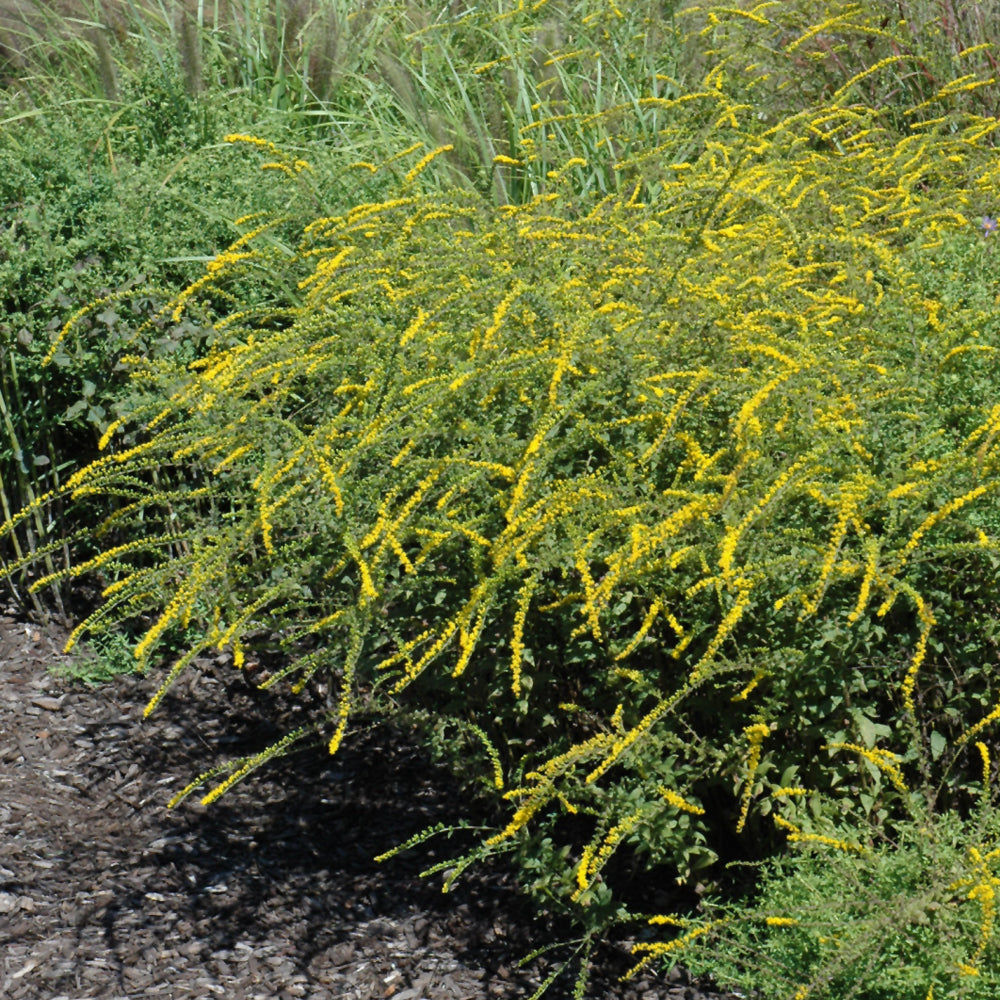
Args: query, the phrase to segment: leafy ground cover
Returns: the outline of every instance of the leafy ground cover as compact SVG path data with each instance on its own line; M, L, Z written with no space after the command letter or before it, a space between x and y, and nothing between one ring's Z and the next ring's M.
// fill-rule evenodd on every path
M417 721L431 747L497 810L497 824L438 823L406 846L447 833L463 847L428 869L450 887L471 864L504 854L541 907L576 921L580 996L592 947L623 926L636 931L635 967L678 961L721 972L728 984L798 999L973 997L996 986L996 758L997 455L995 247L995 58L974 9L836 4L686 5L552 2L487 9L353 13L370 41L338 92L306 94L259 130L236 127L212 153L244 176L258 204L197 276L126 317L105 412L92 408L102 455L29 494L3 530L32 595L82 575L99 579L104 598L70 638L127 630L139 669L164 668L152 712L181 673L209 651L229 651L237 668L272 657L267 687L302 695L318 683L335 692L265 750L221 765L192 782L209 805L263 763L318 735L337 753L360 710ZM34 371L74 371L85 333L137 296L130 286L90 301L38 345ZM653 912L627 888L638 870L711 890L692 914ZM348 122L361 94L377 120L367 153L320 144L304 124ZM167 350L158 331L200 330L191 343ZM85 540L71 534L75 510L101 523ZM65 527L40 542L40 523Z

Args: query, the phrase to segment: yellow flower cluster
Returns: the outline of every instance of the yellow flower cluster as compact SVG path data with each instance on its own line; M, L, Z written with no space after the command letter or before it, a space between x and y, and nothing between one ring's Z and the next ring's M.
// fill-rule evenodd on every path
M996 923L997 899L1000 882L995 866L1000 862L1000 848L986 853L975 846L969 846L969 857L971 873L953 884L951 890L969 889L965 898L978 905L980 911L979 930L979 940L975 951L968 961L959 964L959 970L963 975L976 976L980 974L978 966L993 941Z
M736 827L737 834L743 831L748 815L750 802L753 796L754 780L761 758L763 741L770 733L770 727L762 723L756 723L745 728L744 734L748 742L748 752L740 812Z
M521 692L521 667L524 648L523 636L527 614L538 582L537 577L531 576L523 586L519 594L517 608L514 617L511 640L511 658L510 669L512 678L511 687L515 696L519 696Z
M805 602L802 615L807 616L816 612L850 526L857 520L857 509L874 484L873 476L859 473L841 488L837 505L839 509L838 516L833 529L827 552L821 567L814 596ZM859 597L859 604L862 602L863 593Z
M585 847L577 868L577 888L570 900L575 901L592 885L595 878L621 843L633 830L644 814L640 811L627 816L607 832L599 847L594 842Z
M957 738L956 742L956 746L960 747L976 736L985 728L1000 719L1000 702L999 702L990 713L970 727Z
M697 939L720 929L729 922L729 918L721 918L695 927L671 941L665 942L642 943L634 945L632 949L632 955L645 955L642 959L621 978L628 979L647 966L652 960L681 951Z
M668 804L679 811L686 812L698 816L704 815L705 811L702 807L692 804L672 790L664 787L660 786L659 791Z
M908 795L909 789L901 772L898 765L901 760L898 754L877 748L869 749L858 744L838 742L829 744L823 749L836 750L848 750L856 754L873 765L888 777L893 785L901 792Z
M813 843L849 853L867 853L867 848L843 839L833 838L823 835L804 832L801 828L779 815L774 814L774 824L781 829L788 831L788 842Z
M362 630L356 624L352 627L350 640L344 662L341 683L341 690L337 708L337 724L328 745L329 753L334 754L339 748L345 734L353 704L355 671L362 652L364 637Z

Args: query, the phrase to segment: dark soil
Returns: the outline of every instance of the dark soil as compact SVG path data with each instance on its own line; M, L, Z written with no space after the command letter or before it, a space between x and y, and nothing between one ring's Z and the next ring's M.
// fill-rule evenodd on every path
M376 866L371 858L434 823L468 813L468 805L446 772L434 766L406 734L376 728L359 735L333 759L318 750L283 758L244 782L207 810L190 799L174 810L165 807L171 795L217 760L264 748L277 733L252 692L226 682L233 670L210 664L191 670L150 720L142 721L142 709L153 689L153 680L126 675L96 689L54 676L65 633L1 616L0 621L0 996L9 1000L94 1000L98 998L310 998L314 1000L480 1000L529 996L555 966L539 961L520 969L517 960L559 933L534 918L505 870L473 870L446 896L438 879L417 877L428 862L427 847ZM631 963L626 949L610 946L596 957L588 998L725 1000L724 996L674 973L621 984L617 978ZM559 980L548 996L563 1000L572 983Z

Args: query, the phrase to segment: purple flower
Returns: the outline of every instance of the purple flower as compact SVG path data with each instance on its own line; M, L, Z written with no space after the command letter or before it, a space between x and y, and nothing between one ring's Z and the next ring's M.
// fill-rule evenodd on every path
M996 233L1000 230L1000 222L995 218L988 216L984 216L980 227L986 236Z

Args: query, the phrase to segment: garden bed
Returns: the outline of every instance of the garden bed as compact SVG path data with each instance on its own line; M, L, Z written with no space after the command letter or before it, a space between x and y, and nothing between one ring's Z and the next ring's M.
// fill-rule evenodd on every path
M209 663L183 677L166 705L144 722L141 711L153 688L152 679L124 675L95 690L51 673L60 662L63 632L3 616L0 627L0 994L11 1000L226 996L227 1000L288 997L418 1000L474 1000L528 996L551 969L541 961L519 970L518 959L555 933L534 922L505 871L474 871L444 897L437 880L417 877L429 860L425 851L376 866L371 857L457 811L457 792L446 771L433 766L403 733L376 729L359 736L332 759L316 750L280 761L205 810L192 799L172 812L165 808L170 795L221 754L245 753L273 741L275 721L229 668ZM673 975L619 984L629 956L608 948L595 972L588 996L642 1000L718 997ZM566 995L557 983L551 996Z

